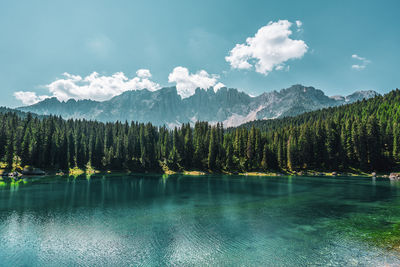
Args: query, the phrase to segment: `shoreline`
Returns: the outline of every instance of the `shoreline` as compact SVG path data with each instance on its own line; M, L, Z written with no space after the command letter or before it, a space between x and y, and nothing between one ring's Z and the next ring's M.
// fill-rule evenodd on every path
M390 179L389 173L370 174L359 172L334 172L304 171L296 172L294 171L290 172L284 171L278 172L274 171L268 172L261 172L257 171L251 172L229 172L225 171L221 172L210 172L195 170L187 171L189 170L178 171L165 170L161 172L153 171L135 172L123 170L99 170L89 169L85 170L83 169L76 168L68 170L69 172L50 170L44 172L46 173L42 175L28 174L24 174L17 171L13 172L19 174L14 176L6 175L10 172L0 168L0 178L12 178L35 177L58 176L88 176L97 175L124 174L144 174L167 175L165 176L174 175L196 176L215 175L238 176L265 177L291 176L304 177L357 177L380 178L385 178Z
M16 178L24 176L80 176L82 175L91 176L95 174L149 174L172 175L200 176L205 175L221 175L252 176L266 177L283 176L300 176L323 177L360 177L383 178L387 178L395 180L400 180L400 172L390 171L377 172L373 171L367 173L357 169L351 168L344 170L335 170L331 171L310 169L296 170L289 170L285 169L260 171L240 171L218 170L218 171L191 169L193 170L186 170L182 168L178 171L171 170L165 163L160 161L159 164L159 168L154 170L145 170L137 172L124 169L106 170L108 169L98 170L92 167L89 163L82 168L76 167L70 168L67 170L47 168L42 169L27 165L24 167L18 165L12 169L6 167L5 162L0 162L0 177L5 177Z

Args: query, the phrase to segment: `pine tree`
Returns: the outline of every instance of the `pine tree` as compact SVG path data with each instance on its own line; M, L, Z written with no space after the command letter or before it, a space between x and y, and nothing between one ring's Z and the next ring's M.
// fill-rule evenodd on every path
M209 143L208 162L208 168L211 170L215 170L216 164L216 129L213 127L211 131L210 141Z
M265 144L263 150L262 156L261 167L264 171L268 170L268 148L267 144Z
M394 123L393 130L393 158L396 160L394 161L400 162L400 123Z
M184 140L184 164L186 169L190 169L192 168L193 156L193 150L194 152L193 143L192 131L190 126L189 123L186 127L185 139Z
M32 162L30 155L30 146L31 138L30 131L27 129L25 132L22 144L22 150L20 154L21 156L21 162L22 166L28 165L28 164Z
M59 167L63 170L67 170L69 169L68 158L68 152L67 154L68 148L68 140L67 135L65 131L63 131L62 136L60 143L59 149L60 151L59 155L58 162Z
M227 171L231 171L234 170L233 153L233 145L231 141L229 140L227 143L226 148L227 146L226 153L226 157L225 168Z
M368 119L366 127L367 135L367 140L368 158L369 165L371 170L375 170L379 168L381 165L381 154L380 135L378 122L374 116L370 116Z
M14 152L15 146L14 148L15 139L14 141L15 137L14 131L12 128L9 132L7 139L7 142L5 150L6 152L5 156L5 160L7 164L8 168L12 168L14 161Z

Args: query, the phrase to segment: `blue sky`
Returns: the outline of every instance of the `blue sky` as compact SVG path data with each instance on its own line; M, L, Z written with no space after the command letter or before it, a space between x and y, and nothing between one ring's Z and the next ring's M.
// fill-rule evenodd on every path
M399 64L400 24L398 17L400 1L182 1L98 1L0 1L0 86L1 94L0 105L13 107L23 105L13 94L18 91L29 91L41 96L54 96L55 87L75 85L85 83L84 79L94 72L98 73L85 81L113 83L107 77L122 72L124 76L117 76L117 81L126 81L123 86L155 86L170 86L176 83L186 84L185 77L193 80L206 78L212 84L222 83L228 87L238 88L255 96L263 92L285 88L298 83L322 89L329 95L348 94L354 91L371 89L384 93L400 86ZM247 45L246 38L255 36L258 30L280 20L291 22L289 39L303 42L303 52L286 60L277 61L272 70L263 73L257 72L254 65L257 61L246 49L251 69L236 69L226 58L237 44ZM145 72L140 75L136 73L139 69L149 70L152 76ZM177 66L181 72L172 75L169 82L169 76ZM58 93L59 98L71 96ZM301 21L301 27L297 27L296 21ZM78 91L88 87L77 87ZM104 94L104 100L111 95ZM129 80L139 76L136 81ZM199 73L203 69L206 73Z

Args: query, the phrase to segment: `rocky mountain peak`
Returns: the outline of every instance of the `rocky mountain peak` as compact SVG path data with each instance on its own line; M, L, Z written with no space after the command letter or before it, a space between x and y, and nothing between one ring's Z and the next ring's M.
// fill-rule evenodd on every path
M54 98L48 98L34 105L18 108L22 111L28 111L43 115L61 115L64 119L75 118L83 118L102 121L128 121L151 122L156 125L167 125L171 127L182 123L199 121L224 122L224 126L236 126L249 121L259 119L269 119L287 116L294 116L304 112L349 103L366 98L374 97L378 94L373 91L358 91L346 97L341 96L329 97L325 95L323 91L310 86L298 84L279 91L266 92L258 96L253 97L234 88L221 88L215 92L213 88L205 89L196 89L195 94L187 98L182 99L178 93L176 87L166 87L156 91L142 90L125 92L109 100L101 102L86 100L69 100L63 103Z

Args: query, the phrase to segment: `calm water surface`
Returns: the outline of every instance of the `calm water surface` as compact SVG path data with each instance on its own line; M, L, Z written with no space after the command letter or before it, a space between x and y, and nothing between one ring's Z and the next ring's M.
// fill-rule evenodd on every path
M0 182L0 266L7 266L127 266L191 266L195 265L284 266L400 266L400 256L394 252L374 245L367 241L362 229L400 221L400 188L398 184L385 180L366 178L281 177L171 176L164 178L160 175L108 176L98 175L89 179L60 177L30 178L18 183Z

